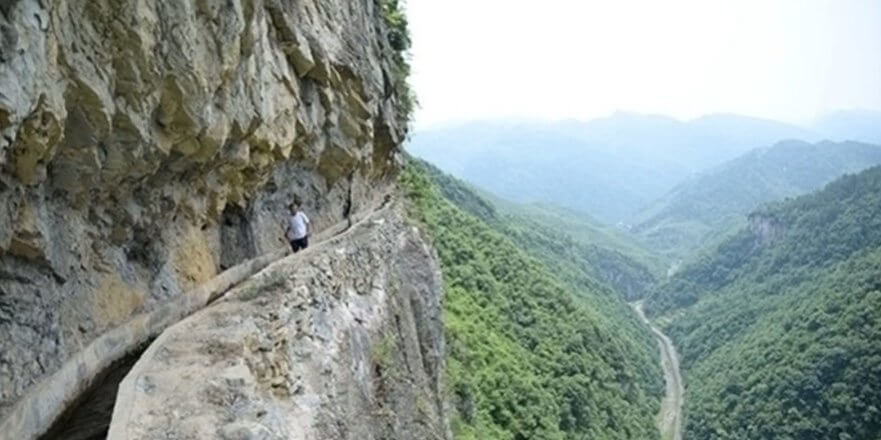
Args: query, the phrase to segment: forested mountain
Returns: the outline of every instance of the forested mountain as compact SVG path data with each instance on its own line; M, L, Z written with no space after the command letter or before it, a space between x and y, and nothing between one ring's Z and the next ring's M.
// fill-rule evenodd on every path
M521 207L512 213L505 210L507 222L505 231L515 242L520 243L527 252L547 263L550 267L575 266L592 277L607 284L626 300L631 301L644 297L662 275L664 270L662 260L611 228L594 225L590 220L564 210L544 205L540 206L530 205ZM564 269L556 273L567 274L571 271Z
M769 145L782 139L819 140L820 136L807 130L780 123L732 115L715 115L684 122L661 116L620 113L588 122L478 122L423 131L415 133L408 149L417 156L427 159L444 170L510 200L521 202L539 201L556 204L588 213L605 222L613 224L631 218L640 209L659 198L688 176L720 164L758 146Z
M541 260L564 276L573 273L583 274L605 283L627 300L633 300L644 296L665 270L665 264L659 256L648 251L628 234L618 228L606 225L583 214L547 204L520 204L504 200L482 191L444 173L432 165L413 159L445 197L459 208L476 216L515 242L524 251Z
M881 166L843 177L816 193L763 207L750 215L749 224L710 253L691 264L658 289L648 303L649 313L662 317L681 352L686 375L686 437L692 439L876 439L881 429L881 238Z
M407 198L410 215L428 235L440 257L446 291L444 308L447 337L447 380L455 410L453 429L457 439L650 439L659 437L654 422L662 386L655 341L614 291L591 278L581 265L551 267L523 251L524 245L504 229L504 223L494 206L451 179L441 189L428 175L439 176L436 171L411 160L400 177L400 185Z
M670 255L681 256L711 240L713 236L745 224L747 213L764 203L802 194L815 190L846 173L858 172L881 162L881 147L857 142L832 143L826 142L811 144L799 141L783 141L772 146L753 150L708 172L681 184L638 216L632 231L637 234L653 249Z

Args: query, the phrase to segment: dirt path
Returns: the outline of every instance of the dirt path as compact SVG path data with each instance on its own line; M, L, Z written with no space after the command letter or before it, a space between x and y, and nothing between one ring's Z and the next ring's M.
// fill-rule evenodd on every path
M666 385L666 393L661 405L661 409L657 419L658 427L661 432L663 440L682 440L682 410L684 399L684 390L680 370L678 354L670 338L648 320L643 309L643 301L631 303L631 305L640 317L650 328L657 338L660 347L662 366L664 372Z

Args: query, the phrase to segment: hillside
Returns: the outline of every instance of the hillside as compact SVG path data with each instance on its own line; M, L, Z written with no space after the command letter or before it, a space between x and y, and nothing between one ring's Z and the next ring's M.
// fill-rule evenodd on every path
M659 437L652 418L658 409L662 386L655 342L626 304L609 289L575 269L563 273L526 254L518 241L496 229L498 219L492 205L460 186L447 186L444 191L429 178L430 169L411 161L399 180L408 200L411 216L427 232L439 255L446 288L445 315L448 349L448 380L455 412L453 431L458 439L578 439L649 439ZM474 215L458 208L456 204L470 208Z
M643 249L623 236L601 227L591 227L591 220L546 206L526 206L515 212L506 212L506 226L504 232L531 254L553 268L576 266L577 270L613 288L622 298L631 301L644 297L655 284L662 273L661 259ZM557 273L565 274L570 270L563 270Z
M813 144L797 141L784 141L772 146L753 150L704 174L681 184L638 216L632 231L653 249L666 254L680 257L713 239L713 236L745 224L746 214L763 203L803 194L819 188L845 173L858 172L881 162L881 147L855 142L834 143L824 142Z
M585 215L547 204L520 204L507 201L484 192L446 174L430 164L414 159L415 163L423 170L445 197L459 208L479 218L516 243L523 250L563 274L578 273L606 284L628 301L642 298L655 283L664 269L662 259L648 251L623 231L603 224Z
M408 147L410 152L435 164L445 171L513 201L551 203L587 213L604 222L613 224L630 218L640 209L662 196L685 178L736 157L753 148L791 138L814 140L820 137L807 130L785 124L733 115L713 115L685 122L661 116L619 113L612 116L585 122L517 122L497 121L479 122L415 132Z
M815 193L765 207L749 215L749 225L663 285L648 303L649 313L670 323L667 329L679 348L686 374L686 437L729 439L830 438L875 439L880 428L881 386L881 262L881 166L843 177Z

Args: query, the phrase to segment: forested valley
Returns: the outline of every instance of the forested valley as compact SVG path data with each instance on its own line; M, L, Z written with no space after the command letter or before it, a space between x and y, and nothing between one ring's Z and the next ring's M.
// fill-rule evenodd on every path
M530 255L511 237L518 220L500 214L495 207L462 184L419 161L410 161L398 182L408 199L411 216L428 234L440 256L446 288L445 309L448 350L448 383L455 407L454 434L462 439L576 439L580 438L609 439L659 438L652 416L657 410L663 387L654 339L615 291L596 281L589 263L574 263L578 252L591 250L568 239L562 234L544 230L529 236L536 254Z
M844 176L817 193L765 206L749 215L749 225L663 283L648 302L649 313L667 322L667 329L679 346L688 382L686 437L691 438L759 439L875 438L881 428L881 233L881 168L877 167L859 174Z
M881 167L866 168L881 162L881 147L862 143L811 143L787 141L749 152L681 184L634 216L631 224L610 225L579 210L542 202L511 202L455 178L419 159L411 158L399 183L408 196L411 217L426 230L440 254L447 292L450 389L456 403L455 434L465 438L662 438L655 419L663 391L656 341L625 303L641 300L651 321L670 337L680 354L685 390L681 439L874 439L881 428L881 230Z

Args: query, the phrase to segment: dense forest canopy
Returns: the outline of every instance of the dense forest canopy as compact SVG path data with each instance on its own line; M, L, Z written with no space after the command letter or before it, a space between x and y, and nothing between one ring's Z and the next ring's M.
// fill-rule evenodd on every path
M668 330L680 349L688 387L686 436L690 438L748 439L806 439L827 438L874 439L881 428L881 315L881 166L841 178L817 193L769 205L752 213L748 225L713 251L694 261L661 287L648 303L648 311L669 321Z
M617 228L607 226L583 214L548 204L518 204L495 197L446 174L428 163L414 159L444 196L461 209L479 218L512 240L519 248L542 261L562 276L568 276L574 273L581 274L605 283L625 299L632 300L643 297L656 282L658 277L664 270L664 261L653 253L645 250L640 244Z
M659 437L653 420L663 386L655 342L626 305L610 288L592 278L583 265L553 267L527 254L511 238L493 206L462 185L448 179L442 189L428 177L437 171L411 160L399 179L407 198L411 217L424 228L440 255L446 289L445 308L448 348L448 382L456 414L453 425L457 439L649 439Z

